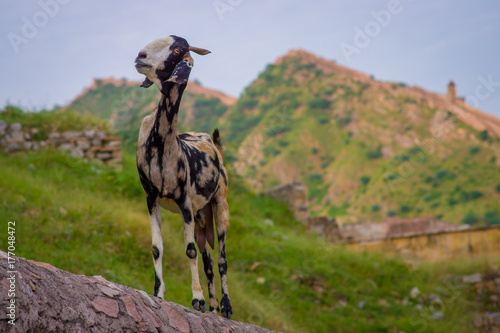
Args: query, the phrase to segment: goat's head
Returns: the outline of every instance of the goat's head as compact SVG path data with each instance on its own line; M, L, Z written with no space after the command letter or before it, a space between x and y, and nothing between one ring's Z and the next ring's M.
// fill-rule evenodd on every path
M171 36L155 40L144 47L139 53L135 61L135 66L138 72L145 75L146 78L140 87L150 87L153 83L162 91L163 85L167 82L172 82L178 84L186 84L194 62L189 51L192 51L198 54L203 55L210 53L210 51L203 49L190 46L185 39L172 35Z

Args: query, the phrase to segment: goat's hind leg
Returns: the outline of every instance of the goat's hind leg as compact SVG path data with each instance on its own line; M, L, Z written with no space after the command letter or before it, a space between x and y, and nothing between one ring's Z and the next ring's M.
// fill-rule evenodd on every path
M230 319L232 315L232 309L228 292L227 279L227 264L225 246L226 236L229 225L229 210L225 194L219 191L213 204L213 208L217 231L219 254L218 263L221 280L221 284L222 296L220 304L221 306L221 315Z
M163 280L162 271L163 242L161 232L161 208L159 204L159 198L148 197L147 201L149 214L149 218L151 230L152 238L152 252L155 271L155 277L154 296L164 298L165 288L165 284Z
M197 212L195 220L196 220L196 239L198 246L198 248L202 254L205 274L207 278L208 288L209 294L210 312L216 313L220 310L218 304L214 281L213 261L210 252L210 247L214 249L214 238L213 219L212 206L210 202L203 208Z

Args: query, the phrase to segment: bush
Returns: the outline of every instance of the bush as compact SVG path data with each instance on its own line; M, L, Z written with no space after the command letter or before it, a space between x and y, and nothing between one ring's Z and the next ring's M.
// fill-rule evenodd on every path
M278 145L281 147L286 147L290 144L289 143L288 141L280 140L279 142L278 140Z
M459 201L453 198L449 198L448 202L449 206L453 206L457 204L458 204Z
M484 214L486 222L491 225L496 225L500 224L500 217L497 211L491 210L493 211L488 211Z
M447 175L448 171L447 173L447 170L440 170L435 173L435 177L438 179L442 178Z
M386 180L394 180L398 178L398 175L393 173L391 173L386 176Z
M414 155L420 152L421 152L421 148L417 146L410 148L408 152L412 155Z
M497 184L495 188L496 192L499 193L500 193L500 184Z
M245 99L240 102L241 107L245 109L253 109L258 104L258 100L252 99Z
M480 132L478 136L479 139L483 141L486 141L488 138L488 134L487 130L484 130Z
M327 124L329 121L329 119L324 117L318 119L318 123L321 125Z
M313 174L309 175L309 177L310 181L315 182L319 182L323 181L323 176L320 174Z
M432 209L437 207L440 206L440 202L433 202L432 204L431 202L430 208Z
M473 155L479 153L480 149L480 147L478 146L473 146L469 148L469 153Z
M388 217L392 217L397 215L397 212L393 210L389 210L389 212L388 210L386 214Z
M265 133L270 136L272 137L282 133L286 132L290 130L290 127L286 126L274 126L276 127L269 128L265 130Z
M477 223L478 222L478 218L477 217L474 213L468 213L462 220L463 223L465 224L472 225Z
M339 118L337 121L340 126L344 126L344 127L348 125L351 121L351 116L344 116L346 117Z
M366 185L370 182L371 178L369 176L363 175L364 176L360 177L360 182L361 180L362 185Z
M378 146L377 149L373 150L370 150L366 152L366 157L370 159L377 159L382 157L381 146Z
M381 205L375 204L371 207L372 212L376 212L380 211L381 207L379 206Z
M314 109L327 109L330 107L331 103L329 100L322 98L317 98L319 99L315 99L309 100L306 104L307 106Z
M313 147L311 151L313 155L317 154L319 150L317 149L319 148Z
M394 159L401 162L404 162L409 160L409 157L410 156L402 154L404 155L398 155L394 156Z
M483 195L483 193L479 191L472 191L468 192L464 191L462 192L461 193L461 200L465 202L475 200L482 197Z
M408 213L413 209L409 206L404 205L400 207L400 212L403 214Z

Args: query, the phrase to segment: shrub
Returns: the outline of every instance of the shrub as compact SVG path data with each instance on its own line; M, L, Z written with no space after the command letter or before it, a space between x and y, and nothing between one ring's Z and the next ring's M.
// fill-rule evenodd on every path
M421 152L421 148L417 146L413 147L409 149L409 153L412 155L414 155L420 152Z
M485 141L488 139L488 131L486 130L482 130L484 131L479 132L478 137L480 140Z
M315 99L309 100L306 104L308 107L316 109L327 109L329 108L331 103L329 100L322 98L317 98L319 99Z
M435 173L435 177L438 179L442 178L447 175L448 171L447 173L447 170L440 170Z
M329 121L329 119L324 117L320 117L322 118L318 118L318 123L321 125L327 124Z
M382 157L381 146L378 146L377 149L373 150L370 150L366 152L366 157L370 159L377 159Z
M475 154L479 153L480 149L480 147L478 146L473 146L469 148L469 153L471 154Z
M400 207L400 212L403 214L408 213L413 209L409 206L404 205Z
M371 207L372 212L376 212L380 211L381 207L379 206L381 205L375 204Z
M431 202L430 208L432 209L437 207L440 206L440 202L433 202L432 204Z
M392 217L397 215L397 212L393 210L389 210L389 212L388 210L386 214L388 217Z
M474 213L468 213L462 220L463 223L465 224L472 225L477 223L478 222L478 218L477 217Z
M483 193L479 191L472 191L468 192L465 191L461 192L461 198L463 202L475 200L483 196Z
M269 128L265 130L265 133L270 136L275 136L282 133L286 132L290 130L290 127L286 126L274 126L276 127Z
M495 188L496 192L499 193L500 193L500 184L497 184Z
M457 204L458 204L459 201L453 198L449 198L448 202L449 206L453 206Z
M386 180L394 180L398 178L398 175L393 173L391 173L386 176Z
M500 217L497 211L491 210L493 211L488 211L484 214L486 222L491 225L496 225L500 224Z
M253 109L258 104L258 100L252 99L246 99L242 101L241 100L241 104L242 108L247 109Z
M409 160L409 157L410 156L402 154L404 155L398 155L394 156L394 159L401 162L404 162Z
M317 149L319 148L313 147L311 151L313 155L314 154L317 154L319 150Z
M289 143L288 141L280 140L279 142L278 140L278 145L281 147L286 147L290 144Z
M361 180L362 185L366 185L370 182L371 178L369 176L363 175L364 176L360 177L360 182Z
M337 121L340 126L347 126L351 121L351 116L344 116L346 117L339 118Z
M309 179L314 182L315 181L319 182L323 180L323 176L320 174L315 174L317 173L309 175Z

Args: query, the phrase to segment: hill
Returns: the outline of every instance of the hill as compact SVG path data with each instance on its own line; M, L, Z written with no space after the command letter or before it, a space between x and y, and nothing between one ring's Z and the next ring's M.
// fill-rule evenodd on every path
M458 98L436 94L401 83L378 81L366 74L346 68L302 50L293 50L268 66L237 100L190 82L181 106L181 130L211 132L215 126L220 127L228 151L227 156L237 174L243 177L253 190L262 190L298 179L308 186L310 205L315 215L329 215L341 222L380 221L392 216L406 217L433 216L452 223L486 224L500 221L500 120L468 105ZM128 143L135 142L141 118L155 107L158 97L156 91L136 88L137 83L102 81L97 82L68 107L81 112L87 111L111 121L113 129Z
M126 144L132 145L137 142L138 130L144 117L149 114L156 108L158 101L158 91L153 87L149 89L139 88L141 82L118 80L111 78L95 79L93 83L71 102L66 108L82 113L89 113L110 122L111 127ZM224 116L229 106L235 103L236 99L217 91L208 89L195 82L189 82L189 90L185 92L182 102L182 113L180 113L179 126L181 131L194 128L198 131L211 133L215 127L219 118Z
M365 74L348 69L304 51L299 50L290 52L266 68L246 90L230 112L225 125L230 134L229 141L236 146L236 172L247 179L257 189L270 187L299 179L309 187L309 198L316 214L327 214L343 222L379 221L388 216L435 216L454 223L485 221L485 216L498 216L500 172L500 121L469 106L457 99L453 104L446 96L431 93L417 87L409 87L402 83L380 82Z

